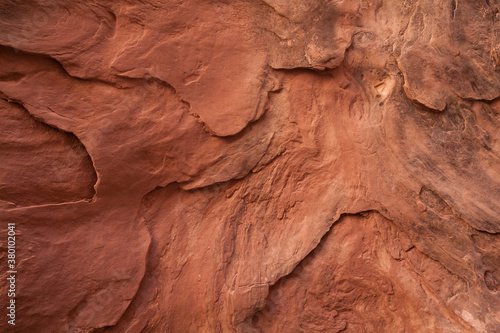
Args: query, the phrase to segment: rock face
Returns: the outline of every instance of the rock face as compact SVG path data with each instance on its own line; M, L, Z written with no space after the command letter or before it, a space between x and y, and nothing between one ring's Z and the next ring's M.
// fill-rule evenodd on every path
M16 326L9 325L4 313L0 328L4 332L500 332L500 4L494 0L375 0L371 1L273 0L68 1L64 0L29 1L5 0L0 3L0 209L2 258L7 260L7 223L16 223ZM7 265L2 260L0 305L7 308Z

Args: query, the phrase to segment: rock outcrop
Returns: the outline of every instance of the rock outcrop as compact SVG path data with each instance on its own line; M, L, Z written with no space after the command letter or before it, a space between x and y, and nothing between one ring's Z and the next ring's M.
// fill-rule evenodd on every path
M493 0L375 0L371 1L273 0L68 1L64 0L25 1L5 0L0 3L0 211L3 259L7 259L7 223L16 223L16 326L0 321L1 331L11 332L500 332L500 2ZM7 308L7 265L1 269L1 308Z

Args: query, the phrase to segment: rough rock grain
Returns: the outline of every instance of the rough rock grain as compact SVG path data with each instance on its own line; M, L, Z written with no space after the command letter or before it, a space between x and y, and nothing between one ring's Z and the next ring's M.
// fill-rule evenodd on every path
M233 2L216 0L126 1L97 0L89 3L63 0L32 1L5 0L0 3L0 216L2 234L7 236L7 222L17 223L17 315L15 328L2 319L1 331L28 332L496 332L500 330L500 3L490 0L321 1L248 0ZM2 259L7 257L7 246L1 241ZM1 268L0 279L6 282L7 269ZM7 307L7 297L0 297L1 308ZM1 284L1 295L6 295L7 283Z

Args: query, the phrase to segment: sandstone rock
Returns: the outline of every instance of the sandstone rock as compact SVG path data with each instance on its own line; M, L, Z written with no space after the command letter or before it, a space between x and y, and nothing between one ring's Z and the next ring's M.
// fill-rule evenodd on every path
M100 0L91 3L54 0L32 2L9 0L0 3L0 158L0 215L2 234L7 238L7 223L17 223L17 326L1 321L2 331L35 332L494 332L500 331L500 83L498 3L493 1L344 1L262 0L234 2L185 0L136 2ZM0 303L5 310L9 298L2 296ZM1 268L0 277L6 282L7 269ZM7 295L7 283L1 284L1 295ZM2 243L2 257L7 257L7 246Z

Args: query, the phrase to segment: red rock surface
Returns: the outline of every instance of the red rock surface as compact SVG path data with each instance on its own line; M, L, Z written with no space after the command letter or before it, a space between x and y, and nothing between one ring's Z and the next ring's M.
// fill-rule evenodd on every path
M9 325L2 313L1 332L500 332L500 3L490 0L323 1L319 0L185 1L27 1L5 0L0 3L0 211L3 264L7 256L7 222L16 223L17 255L16 326ZM7 307L7 267L1 266L1 308Z

